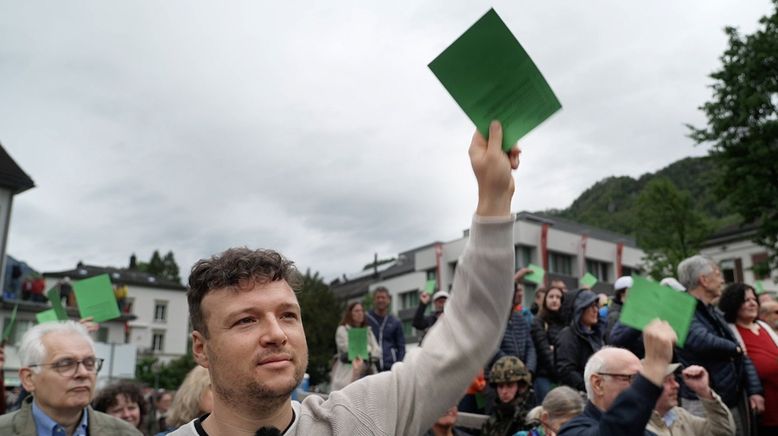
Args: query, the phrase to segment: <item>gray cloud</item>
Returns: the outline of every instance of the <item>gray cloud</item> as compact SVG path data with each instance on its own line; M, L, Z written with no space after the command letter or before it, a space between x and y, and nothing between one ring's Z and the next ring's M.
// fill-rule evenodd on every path
M262 5L256 2L88 2L72 3L27 1L0 3L0 141L38 185L16 198L8 251L43 271L70 268L79 260L97 264L124 265L133 251L145 260L155 248L174 251L184 271L197 259L233 245L275 247L300 263L331 277L360 268L376 252L385 257L426 242L456 238L468 224L477 198L466 151L473 128L425 65L491 6L485 3L455 2L367 5L355 2ZM685 137L684 122L703 122L696 108L709 96L707 75L715 68L726 42L721 28L729 23L749 32L771 7L767 0L742 3L701 1L684 2L620 3L600 1L566 3L502 1L494 5L539 66L563 103L564 109L526 137L514 209L563 208L594 181L609 175L639 176L685 156L706 153Z

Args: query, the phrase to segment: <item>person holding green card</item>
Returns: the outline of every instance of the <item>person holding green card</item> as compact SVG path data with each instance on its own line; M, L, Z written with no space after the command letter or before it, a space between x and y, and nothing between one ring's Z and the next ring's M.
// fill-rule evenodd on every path
M352 382L366 375L378 372L375 364L381 350L375 337L367 323L364 308L360 302L353 302L346 308L341 322L336 331L335 339L337 347L338 357L332 369L332 376L331 387L333 391L341 389ZM366 360L356 357L353 361L349 359L349 329L364 328L367 336L367 352L370 357Z

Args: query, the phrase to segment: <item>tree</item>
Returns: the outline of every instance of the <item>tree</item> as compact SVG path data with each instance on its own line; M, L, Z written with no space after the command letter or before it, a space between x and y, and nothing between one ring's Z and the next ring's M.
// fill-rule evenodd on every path
M136 364L136 379L149 386L170 390L174 390L179 388L187 374L194 368L196 364L190 351L187 354L179 358L171 360L166 365L159 362L158 358L151 356L142 357Z
M716 192L719 197L727 200L746 222L758 223L759 227L755 242L767 248L773 268L778 267L778 0L773 0L775 8L772 15L760 18L760 28L751 35L740 35L735 28L727 27L725 31L729 40L729 46L721 57L722 67L709 76L714 79L712 100L700 107L707 117L707 126L700 128L689 125L690 135L697 143L712 143L711 155L721 170Z
M130 269L135 269L155 276L160 278L180 283L181 279L179 274L180 270L175 260L173 252L169 251L164 257L161 257L158 250L155 249L149 262L136 262L136 258L134 254L130 257Z
M710 225L707 220L695 207L691 195L676 188L674 184L665 178L658 178L650 181L638 198L636 212L640 224L636 229L638 245L646 251L647 270L651 276L657 279L668 276L675 276L676 267L682 260L697 253L701 244L707 237L710 231Z
M307 270L303 277L302 287L298 295L298 299L302 312L302 318L308 346L309 356L308 372L311 378L311 385L315 385L329 380L329 376L332 359L336 352L335 339L335 332L340 321L344 308L321 278L318 273L311 274L311 270Z

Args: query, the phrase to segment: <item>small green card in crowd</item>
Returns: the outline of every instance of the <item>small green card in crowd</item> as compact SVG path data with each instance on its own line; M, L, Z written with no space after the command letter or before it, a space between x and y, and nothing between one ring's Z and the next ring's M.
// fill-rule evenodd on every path
M13 309L8 323L5 327L2 334L2 342L5 343L10 337L13 331L15 325L17 314L18 308L18 304L16 304Z
M56 313L54 309L47 309L36 314L36 318L39 324L40 323L55 322L59 321Z
M762 282L760 281L755 281L754 285L754 289L755 289L757 295L760 294L761 294L764 292L764 288Z
M668 322L676 333L678 346L683 348L697 303L695 298L684 292L679 292L642 277L633 275L633 285L630 289L628 297L622 309L619 321L625 325L641 330L654 319L658 318Z
M57 319L63 321L68 319L68 317L65 308L62 306L59 286L54 286L45 293L50 302L53 310L54 310L57 316Z
M348 330L348 355L349 361L353 361L356 357L360 357L363 361L369 359L368 348L368 332L366 327L361 327L359 328L353 327Z
M429 279L431 280L427 280L424 291L429 294L433 294L435 292L436 284L436 280L434 279Z
M598 281L598 280L595 276L588 272L579 280L582 285L591 289Z
M561 108L561 104L532 60L496 12L491 9L431 62L428 66L484 137L488 138L489 126L492 120L499 120L503 128L503 149L509 151L517 141Z
M532 264L530 264L526 267L529 268L532 272L524 277L524 280L540 285L544 284L545 271L542 267Z
M74 283L74 291L81 318L93 317L93 321L97 323L117 318L121 315L118 306L108 274L104 274L90 278L78 281Z

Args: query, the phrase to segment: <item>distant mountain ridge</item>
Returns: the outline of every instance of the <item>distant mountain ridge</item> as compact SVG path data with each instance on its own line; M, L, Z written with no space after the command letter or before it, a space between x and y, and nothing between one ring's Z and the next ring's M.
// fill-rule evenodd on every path
M673 163L654 173L646 173L637 179L627 176L613 176L602 179L582 193L568 208L560 210L548 210L541 213L570 219L582 223L613 231L635 236L635 230L639 224L635 214L635 206L640 193L653 178L664 177L672 181L679 190L688 192L692 197L696 208L710 220L716 230L739 221L739 216L730 210L727 204L716 199L714 188L717 168L709 157L688 157Z

